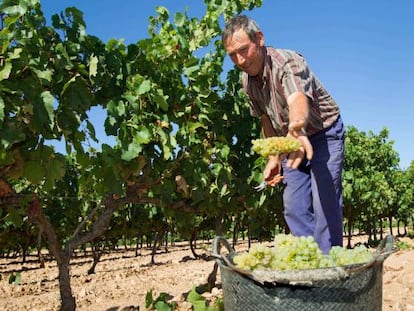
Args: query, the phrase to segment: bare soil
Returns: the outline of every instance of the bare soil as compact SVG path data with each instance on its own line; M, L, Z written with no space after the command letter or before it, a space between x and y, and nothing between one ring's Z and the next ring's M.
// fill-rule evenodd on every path
M87 271L91 266L93 260L89 257L75 257L71 263L71 285L77 304L77 310L93 311L98 310L114 311L129 310L145 310L145 295L152 290L154 298L163 292L179 303L179 310L191 310L191 305L184 299L194 286L206 285L208 276L213 270L215 260L193 259L188 243L180 243L168 248L168 252L160 250L155 259L156 265L151 265L151 250L141 250L140 256L136 257L134 250L121 250L104 255L96 267L95 274L88 275ZM40 311L59 310L60 302L56 263L52 261L47 261L44 268L40 268L34 257L29 257L26 263L22 264L22 258L8 259L0 259L0 310L7 311ZM383 286L383 311L414 311L414 248L395 251L384 261ZM222 296L219 272L215 286L211 291L203 294L209 302ZM197 252L206 256L210 255L211 243L199 241L197 245ZM8 280L11 273L15 273L21 271L21 285L9 284ZM237 252L246 250L246 243L242 242L235 247ZM398 241L403 241L414 247L414 239L403 238ZM353 245L359 241L366 241L363 236L352 240Z

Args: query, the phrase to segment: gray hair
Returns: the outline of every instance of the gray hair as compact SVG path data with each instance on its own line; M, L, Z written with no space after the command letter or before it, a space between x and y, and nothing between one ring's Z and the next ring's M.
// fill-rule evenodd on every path
M222 41L224 45L228 38L232 36L234 32L240 29L243 29L251 40L254 41L257 39L257 32L261 31L259 25L253 20L245 15L236 15L226 22L224 29L222 33Z

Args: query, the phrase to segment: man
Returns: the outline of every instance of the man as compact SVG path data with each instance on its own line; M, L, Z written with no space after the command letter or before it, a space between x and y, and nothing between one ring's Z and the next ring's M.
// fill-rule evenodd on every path
M243 71L242 78L243 87L250 101L251 116L260 117L264 137L279 136L293 136L301 142L300 150L290 154L285 160L278 156L270 156L263 173L264 180L270 180L283 173L283 181L285 185L283 196L285 219L293 236L313 236L323 252L328 253L331 247L337 245L342 246L343 233L342 228L342 187L341 178L344 150L344 129L337 104L311 70L302 56L297 52L265 46L263 34L256 22L244 15L234 17L226 23L222 36L224 47L235 65Z

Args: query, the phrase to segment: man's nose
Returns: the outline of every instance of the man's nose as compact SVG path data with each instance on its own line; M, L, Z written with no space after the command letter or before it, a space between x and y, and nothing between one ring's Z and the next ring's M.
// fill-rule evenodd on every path
M240 54L236 54L235 60L236 58L236 64L239 65L243 65L245 62L245 58Z

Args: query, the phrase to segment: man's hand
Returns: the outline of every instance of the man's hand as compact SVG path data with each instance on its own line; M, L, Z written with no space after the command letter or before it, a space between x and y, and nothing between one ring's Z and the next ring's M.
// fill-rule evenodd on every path
M273 156L269 156L269 159L267 164L263 172L263 178L264 180L269 182L269 185L274 186L279 183L283 180L283 176L281 174L281 162L282 160L280 156L276 155L271 155Z
M290 153L287 161L286 164L287 167L290 167L295 169L299 167L300 164L304 158L306 153L306 159L311 160L313 156L313 149L311 144L304 130L302 129L300 130L290 130L288 136L292 136L299 140L301 144L301 146L299 150L295 152Z

